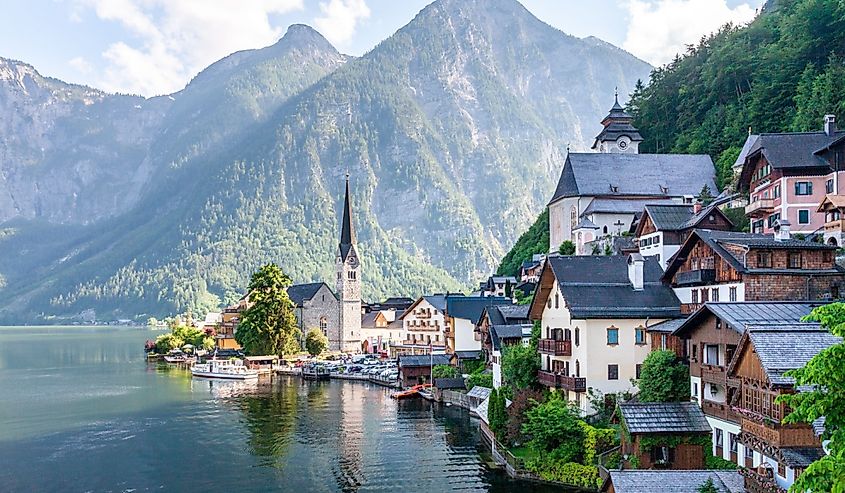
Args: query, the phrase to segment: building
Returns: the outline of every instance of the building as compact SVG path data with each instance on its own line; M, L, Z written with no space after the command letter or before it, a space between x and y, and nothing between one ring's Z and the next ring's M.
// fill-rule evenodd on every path
M818 325L802 323L749 326L739 342L736 353L727 370L728 378L738 381L740 390L733 403L741 419L739 441L746 450L744 461L737 461L748 469L744 472L746 488L750 491L779 491L784 493L810 464L825 455L822 445L812 425L803 423L791 424L781 423L789 411L786 404L775 402L780 395L796 392L794 379L784 374L790 370L801 368L813 357L823 350L843 341Z
M682 323L674 335L684 341L683 352L678 354L688 359L690 368L690 397L701 406L713 431L713 454L733 462L741 463L742 458L749 454L739 441L741 417L734 409L735 398L740 395L740 380L728 376L727 370L735 355L743 334L749 325L795 324L822 303L799 302L708 302Z
M338 324L334 330L329 330L329 350L348 352L358 352L361 348L361 316L362 312L361 293L361 265L357 250L356 236L352 221L352 210L350 198L349 175L347 174L341 234L336 261L336 271L337 275L336 288L339 303L338 318Z
M737 471L721 471L701 470L697 471L647 470L612 470L600 490L603 493L699 493L701 487L711 481L719 493L746 493L742 477Z
M512 276L491 276L484 282L480 283L480 296L492 296L513 298L513 292L518 284L518 282L516 278Z
M694 230L667 267L662 280L672 287L680 300L683 314L691 313L709 301L731 301L826 300L839 298L845 271L835 263L835 247L814 242L791 239L785 225L775 236L769 235L698 229Z
M795 133L767 133L749 136L747 142L752 141L742 166L739 179L739 190L749 194L749 203L745 211L752 223L752 233L772 233L778 221L789 221L794 233L808 234L823 230L825 225L824 213L818 212L818 206L827 195L841 195L840 184L845 163L845 132L837 130L834 115L825 115L824 131Z
M679 249L695 228L700 228L712 230L732 230L733 224L719 208L714 206L704 207L698 202L692 205L684 204L649 204L645 205L634 234L639 252L644 257L655 257L664 270L668 261Z
M493 384L495 388L501 387L502 381L501 360L503 347L518 344L528 344L530 340L533 326L530 322L528 313L529 305L495 305L485 308L476 326L476 333L481 342L481 357L492 370L493 374Z
M462 359L477 359L481 357L481 337L476 335L476 326L486 308L498 305L512 305L512 300L508 298L492 296L455 296L451 295L446 297L446 338L447 352L458 355Z
M620 448L625 468L642 469L665 469L696 470L705 469L705 458L710 449L709 445L702 445L702 441L710 442L711 428L704 414L697 404L692 402L645 403L641 402L625 402L618 405L617 414L622 430L620 434Z
M249 307L249 300L248 295L244 295L237 303L224 308L221 313L221 321L215 331L214 340L215 338L215 347L219 349L232 350L239 350L241 347L234 338L237 327L240 321L241 313Z
M404 340L395 346L396 354L428 354L431 350L436 354L444 354L446 350L447 331L445 315L447 296L459 296L457 295L435 294L420 297L398 317L402 324Z
M845 195L839 195L827 194L815 211L824 215L824 243L834 246L841 246L845 244Z
M529 313L532 320L540 322L542 334L539 343L542 365L538 378L543 385L564 390L569 400L574 402L587 414L594 412L586 397L588 387L607 395L633 390L630 381L638 377L641 364L650 351L646 332L649 325L680 317L680 302L671 289L659 281L662 271L656 259L643 259L638 253L627 256L550 256L545 265Z
M532 259L524 262L523 263L520 268L519 279L520 283L535 283L537 282L545 260L545 254L534 254Z
M402 313L392 308L386 308L367 312L362 315L361 330L361 352L366 353L381 353L389 355L393 345L401 345L405 338L402 321L397 317Z
M339 302L335 294L326 283L322 282L313 283L291 285L287 290L288 295L295 306L295 312L299 328L304 337L310 329L318 329L329 338L329 333L335 333L338 326Z
M431 373L433 366L442 365L450 365L449 356L443 354L413 355L404 354L398 356L398 365L400 374L400 378L403 386L411 386L426 382L431 383Z
M705 185L712 191L716 190L714 165L707 155L638 154L638 143L642 138L617 100L607 117L603 121L603 131L597 136L593 147L594 153L568 153L555 191L549 203L550 225L550 240L549 251L556 252L563 241L570 240L575 243L579 254L590 254L583 245L600 237L617 235L628 231L634 218L646 203L667 202L692 204Z

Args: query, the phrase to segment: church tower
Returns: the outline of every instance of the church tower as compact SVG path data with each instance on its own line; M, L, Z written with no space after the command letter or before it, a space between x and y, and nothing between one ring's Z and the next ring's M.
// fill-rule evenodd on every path
M595 151L602 153L627 153L638 154L638 144L643 140L637 128L632 125L633 117L625 112L624 108L618 103L618 90L615 94L615 102L609 113L601 122L604 128L596 138L591 148Z
M352 216L349 186L349 175L347 174L341 233L338 254L336 260L337 281L336 286L339 302L338 329L332 334L333 338L329 341L331 349L347 352L357 352L361 350L360 344L361 332L361 268L356 246L356 237L352 222Z

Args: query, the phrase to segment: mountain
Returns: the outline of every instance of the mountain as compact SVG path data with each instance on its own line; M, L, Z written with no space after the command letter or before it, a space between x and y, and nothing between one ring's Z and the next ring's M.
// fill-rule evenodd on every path
M412 21L361 58L341 57L324 48L308 56L326 71L310 84L304 75L299 85L274 82L290 74L272 53L232 55L203 71L171 103L147 153L156 173L132 209L82 227L14 219L0 233L0 245L23 253L0 261L7 285L0 293L0 315L10 321L34 315L68 317L95 310L100 318L129 318L211 307L236 297L258 265L274 260L298 281L332 280L344 173L350 172L367 299L463 287L486 275L546 201L556 179L566 147L584 148L598 131L616 85L626 91L650 71L650 66L608 43L569 36L539 21L514 0L438 0L421 11ZM310 28L297 26L294 31L316 35Z
M786 131L815 131L821 129L823 115L831 112L845 118L845 6L837 0L767 0L760 15L747 26L728 26L707 38L671 63L655 70L648 85L634 91L629 108L645 140L639 145L642 152L709 153L716 163L721 186L731 186L731 168L750 130L755 133Z

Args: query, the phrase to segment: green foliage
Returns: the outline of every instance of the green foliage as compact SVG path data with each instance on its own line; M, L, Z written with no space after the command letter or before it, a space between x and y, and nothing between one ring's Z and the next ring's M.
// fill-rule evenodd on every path
M719 489L715 485L712 478L708 478L702 485L698 487L697 492L700 493L720 493Z
M513 345L507 345L502 348L502 373L503 381L517 389L521 389L533 387L537 385L537 373L540 368L540 356L535 347L518 344Z
M745 213L744 208L739 207L737 208L724 208L722 211L726 216L734 225L733 230L741 232L750 232L750 220Z
M486 367L485 362L480 359L475 359L473 360L463 360L462 365L464 373L471 374L484 371ZM457 371L456 374L457 377Z
M729 159L720 159L726 149L743 146L749 126L756 133L795 130L819 130L822 124L821 117L824 113L842 114L845 97L842 61L830 55L845 53L845 5L837 0L792 0L776 2L777 10L765 11L746 27L727 26L709 36L667 65L653 70L648 86L640 85L632 95L629 107L645 140L640 145L640 152L706 153L719 162L717 174L720 190L730 183Z
M498 439L504 439L507 429L508 414L507 413L506 398L497 389L493 389L490 394L488 405L488 421L491 430Z
M307 332L305 342L305 348L308 353L313 356L317 356L323 353L328 347L329 340L322 332L322 331L316 328L312 328Z
M287 288L292 284L290 279L276 264L266 264L254 274L248 288L250 305L244 312L234 337L247 354L273 354L281 356L299 351L298 332L294 310L294 305L287 293Z
M536 473L543 479L547 481L555 481L567 484L590 489L597 489L601 484L597 467L593 465L584 465L574 462L568 462L559 457L559 455L556 451L546 457L540 458L534 458L526 460L526 467L530 470Z
M641 370L641 377L638 382L639 392L639 401L644 402L668 402L685 401L689 399L689 369L676 356L673 351L653 351L646 357Z
M840 493L845 492L845 342L840 342L816 354L803 368L787 372L787 376L795 377L795 387L805 387L812 390L791 394L780 395L778 401L786 404L792 411L783 421L787 423L810 423L821 417L825 417L825 430L822 440L830 440L827 444L829 453L821 459L811 464L800 476L790 490L794 492L807 491L831 492ZM816 321L836 336L845 337L845 303L833 303L815 308L805 319L809 321Z
M458 376L458 372L456 368L450 365L435 365L432 369L432 378L454 378Z
M565 240L560 244L558 251L561 255L570 256L575 254L576 250L575 244L570 240Z
M540 453L548 453L557 449L563 462L580 462L584 455L583 445L584 431L580 423L578 409L555 394L552 394L548 400L528 410L525 414L525 422L523 426L523 433L531 438L529 445Z
M174 334L170 333L158 336L155 341L156 352L160 354L166 353L173 349L179 349L185 344L184 340L177 337Z
M525 421L525 415L528 410L545 401L545 395L543 391L532 389L519 389L514 391L511 404L507 409L508 418L507 425L506 442L509 444L522 444L526 442L527 438L523 432L523 425Z
M486 371L482 368L471 374L469 376L466 383L467 389L470 390L476 386L489 388L493 388L493 377L492 373Z
M705 445L705 468L709 470L737 470L737 464L729 460L716 456L711 453L711 442Z
M549 248L549 212L547 207L537 218L527 231L521 235L509 252L503 258L497 271L497 275L517 276L523 262L531 260L534 254L539 254L548 252Z
M521 289L517 289L515 292L516 305L527 305L531 303L533 299L533 293L527 294L523 294L523 291Z
M682 444L693 445L698 445L708 450L712 445L711 438L709 435L705 436L695 435L686 435L682 436L670 434L650 434L652 435L640 437L639 445L642 451L647 452L657 447L664 447L675 448Z
M162 354L174 349L179 349L188 344L193 346L197 349L211 349L214 345L214 338L197 328L181 323L176 323L175 320L170 323L171 332L157 337L155 341L156 349L157 353Z

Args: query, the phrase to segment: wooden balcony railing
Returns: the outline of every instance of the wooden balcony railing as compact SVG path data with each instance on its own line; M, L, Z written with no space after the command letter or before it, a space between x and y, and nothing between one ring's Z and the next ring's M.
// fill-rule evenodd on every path
M572 353L571 348L571 340L539 339L538 351L543 354L547 354L557 356L571 356Z
M674 283L679 286L685 286L703 284L710 282L715 282L716 278L716 270L708 268L706 269L699 269L676 273Z
M737 378L729 378L727 375L726 368L721 366L709 365L702 365L701 374L702 381L735 388L741 384Z
M777 483L774 478L763 474L754 469L740 468L740 473L744 478L744 487L748 493L787 493L787 490L780 487Z
M586 392L586 378L582 377L562 376L558 378L560 378L560 386L561 388L576 392Z
M818 447L820 444L811 426L803 424L789 425L774 425L759 423L742 416L741 423L741 427L742 433L751 435L776 448L787 447Z
M729 404L716 402L704 399L702 403L702 409L706 415L719 418L728 421L739 424L741 420L741 416L734 412L732 408Z
M538 371L538 382L542 385L552 388L560 388L560 383L559 376L551 372L540 370L542 371Z
M774 199L769 199L763 198L750 203L746 206L745 211L746 215L756 216L758 215L770 213L774 210Z

